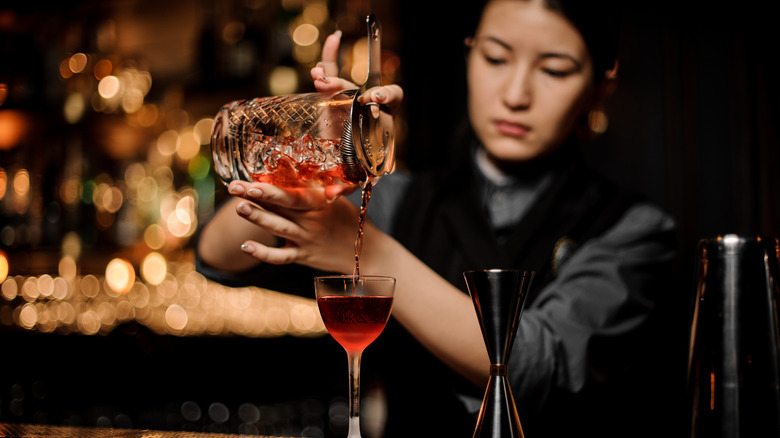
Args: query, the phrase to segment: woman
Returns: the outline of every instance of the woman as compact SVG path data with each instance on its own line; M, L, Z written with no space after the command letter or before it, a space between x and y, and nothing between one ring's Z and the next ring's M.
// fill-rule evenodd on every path
M447 164L405 178L394 173L378 183L368 212L393 212L388 221L367 224L360 261L361 273L389 275L397 279L393 321L364 360L366 370L381 373L388 396L388 436L470 436L490 366L472 302L465 292L462 271L477 268L524 268L536 271L533 290L526 304L509 365L510 378L525 432L530 436L561 436L565 433L638 436L652 424L632 423L641 398L621 399L635 357L631 349L642 337L655 299L674 254L674 224L665 214L587 171L578 154L583 118L609 95L615 83L615 45L606 45L599 25L578 21L580 1L488 0L473 38L467 39L468 135L461 135ZM301 191L284 190L266 184L233 182L228 191L237 197L204 228L199 244L200 270L220 282L252 277L257 285L275 286L274 279L292 277L284 269L312 268L319 271L353 273L356 209L341 187ZM345 88L335 64L338 34L326 40L322 62L311 72L318 90ZM403 92L396 85L373 90L372 100L398 106ZM311 275L302 276L306 290L311 291Z

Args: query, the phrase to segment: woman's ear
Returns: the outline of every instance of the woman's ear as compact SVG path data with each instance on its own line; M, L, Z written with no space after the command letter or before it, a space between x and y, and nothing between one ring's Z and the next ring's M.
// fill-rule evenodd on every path
M614 92L617 86L618 74L618 61L616 60L612 69L605 71L602 78L599 82L596 90L594 103L597 105L602 105Z
M605 108L605 102L614 92L617 86L617 76L618 64L616 60L613 68L604 72L604 77L598 82L590 108L587 114L587 126L591 137L602 134L607 131L608 123L608 118Z

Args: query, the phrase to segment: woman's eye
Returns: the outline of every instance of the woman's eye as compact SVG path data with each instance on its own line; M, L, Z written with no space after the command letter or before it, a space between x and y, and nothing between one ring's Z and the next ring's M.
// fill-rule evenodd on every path
M567 76L571 73L569 71L563 70L552 69L548 68L543 68L545 69L542 69L544 73L552 77L558 78L562 78Z
M484 58L487 63L493 65L500 65L505 63L506 62L503 58L490 56L488 55L483 55Z

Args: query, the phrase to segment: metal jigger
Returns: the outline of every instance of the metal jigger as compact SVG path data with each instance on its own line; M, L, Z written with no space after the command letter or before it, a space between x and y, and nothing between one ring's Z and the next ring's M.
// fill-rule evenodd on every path
M723 438L780 437L780 300L780 246L776 239L746 238L733 235L728 235L704 240L699 244L698 279L691 331L688 378L691 406L691 423L690 436L696 438L718 437Z
M495 269L468 271L464 273L469 293L473 301L491 363L490 375L478 418L473 437L488 437L505 438L524 437L515 403L507 377L507 364L524 304L534 274L532 271Z

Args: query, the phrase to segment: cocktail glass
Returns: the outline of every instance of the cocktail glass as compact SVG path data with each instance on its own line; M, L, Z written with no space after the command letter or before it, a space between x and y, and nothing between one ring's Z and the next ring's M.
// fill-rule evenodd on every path
M315 286L316 298L323 321L330 335L346 350L349 368L349 423L348 438L360 438L359 410L360 398L360 364L363 350L381 334L391 314L395 285L395 279L391 277L364 275L315 276Z

